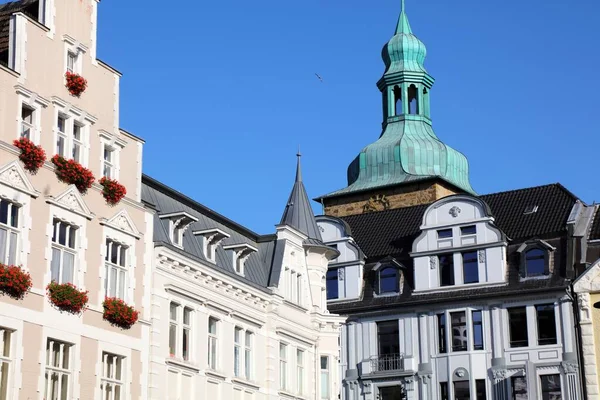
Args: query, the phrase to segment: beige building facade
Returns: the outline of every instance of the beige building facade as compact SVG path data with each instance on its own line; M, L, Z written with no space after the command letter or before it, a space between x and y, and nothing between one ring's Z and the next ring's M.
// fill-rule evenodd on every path
M152 216L141 203L142 140L119 128L119 72L96 58L98 0L25 0L0 5L0 264L19 266L31 275L33 286L22 301L0 295L0 399L147 399L147 387L152 239ZM88 292L88 308L81 316L60 312L48 299L45 288L52 280L73 285ZM97 180L86 194L58 180L51 159L56 154L77 161L92 172ZM119 297L139 312L139 320L128 331L115 327L103 319L104 296ZM13 141L25 136L45 150L47 160L35 175L25 170ZM117 180L127 189L127 195L115 206L106 205L99 182L104 175ZM71 96L65 85L66 70L87 78L87 88L80 97ZM118 260L110 255L119 252Z

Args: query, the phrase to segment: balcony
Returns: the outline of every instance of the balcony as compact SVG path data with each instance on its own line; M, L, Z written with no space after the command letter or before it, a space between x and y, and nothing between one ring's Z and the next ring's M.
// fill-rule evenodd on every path
M404 371L404 354L387 354L385 355L375 356L370 358L371 368L371 373L385 372L392 371Z

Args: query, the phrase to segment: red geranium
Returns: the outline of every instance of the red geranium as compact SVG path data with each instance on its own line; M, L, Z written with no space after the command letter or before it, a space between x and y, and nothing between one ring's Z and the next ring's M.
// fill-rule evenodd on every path
M47 294L51 302L59 309L66 312L74 314L79 314L84 311L88 302L88 291L80 291L77 287L70 283L59 284L54 281L46 286Z
M66 83L65 86L68 90L70 94L76 97L80 97L81 94L86 90L87 86L87 80L78 74L72 73L67 71L65 75L66 79Z
M23 271L19 266L0 264L0 292L14 299L18 300L23 299L28 290L32 287L32 282L30 273Z
M55 167L55 173L59 181L69 184L74 184L81 193L85 194L92 185L95 179L91 171L72 159L67 160L59 155L55 155L51 160Z
M103 187L103 196L108 204L112 206L118 204L121 199L125 196L127 192L126 188L117 181L106 177L102 177L99 182Z
M41 146L36 146L29 138L23 137L17 140L14 140L13 145L20 149L21 153L19 156L20 161L24 163L24 168L31 173L35 174L44 163L46 159L46 155L45 152Z
M123 329L128 329L136 323L140 314L132 307L128 305L122 300L118 298L110 298L106 297L103 303L103 307L104 311L103 315L103 319L109 322L113 325L117 326Z

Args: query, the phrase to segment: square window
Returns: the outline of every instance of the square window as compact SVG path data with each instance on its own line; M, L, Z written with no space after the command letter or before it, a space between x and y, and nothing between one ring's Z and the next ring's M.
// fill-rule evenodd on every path
M452 238L453 236L453 234L452 229L443 229L437 231L438 239Z
M475 225L471 225L469 226L464 226L460 228L462 237L463 236L468 235L472 235L476 234L476 227Z

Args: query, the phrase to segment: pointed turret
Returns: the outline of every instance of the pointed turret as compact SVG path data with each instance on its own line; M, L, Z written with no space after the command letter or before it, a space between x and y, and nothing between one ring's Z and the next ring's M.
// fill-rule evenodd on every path
M282 225L287 225L308 236L309 239L322 240L306 190L302 181L301 164L300 160L301 154L297 153L297 169L295 182L290 195L280 223Z
M402 4L401 13L399 17L396 29L396 35L403 34L412 34L412 31L405 10L405 4L404 0L402 2Z

